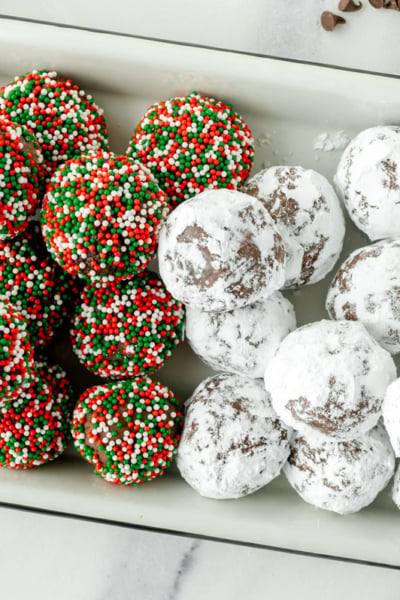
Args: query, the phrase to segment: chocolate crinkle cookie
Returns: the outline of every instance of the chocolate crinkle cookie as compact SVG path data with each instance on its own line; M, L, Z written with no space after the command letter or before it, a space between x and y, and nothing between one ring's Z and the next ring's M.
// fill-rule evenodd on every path
M188 305L194 305L208 311L220 311L234 309L267 297L282 286L284 281L285 253L282 240L266 210L259 202L238 191L224 189L206 191L180 205L170 214L160 232L159 245L159 255L160 274L167 288L175 298Z
M396 456L400 458L400 377L390 384L387 389L382 407L382 414L385 427L387 431Z
M332 321L324 320L306 325L289 334L283 341L266 369L265 380L266 389L271 393L273 407L284 422L304 435L321 434L346 439L351 439L368 431L377 423L381 413L381 407L387 387L396 377L396 368L392 358L369 334L361 323L350 321Z
M388 437L381 423L370 431L353 439L343 441L318 437L303 437L298 433L291 442L291 453L283 471L289 482L303 500L320 508L342 514L354 513L373 502L377 495L388 483L394 472L395 461Z
M247 306L224 312L208 312L193 306L186 309L186 338L194 352L206 363L216 370L238 373L251 378L262 378L266 367L284 337L296 327L296 318L293 306L280 292L276 292L268 298L260 300Z
M380 344L384 348L392 354L400 353L400 305L399 300L400 278L400 240L386 240L354 251L340 267L328 291L326 303L326 307L331 318L338 319L357 320L364 324L368 331Z
M344 219L339 200L327 179L316 171L298 166L279 166L266 169L253 176L244 187L242 191L258 199L268 211L284 241L286 253L286 271L284 287L289 288L318 282L332 269L341 252L345 230Z
M344 202L350 217L358 228L368 236L371 241L400 236L400 126L379 126L367 129L358 134L345 149L339 163L335 178L335 185Z
M177 465L183 478L202 496L217 499L239 498L254 492L267 484L278 475L289 454L289 439L291 432L281 423L271 405L269 394L265 392L262 381L224 373L207 379L200 384L186 403L185 424L177 455Z

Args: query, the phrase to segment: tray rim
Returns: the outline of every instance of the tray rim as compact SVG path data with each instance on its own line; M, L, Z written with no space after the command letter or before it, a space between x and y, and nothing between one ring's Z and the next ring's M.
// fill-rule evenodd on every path
M341 66L333 64L314 61L310 61L248 51L238 50L223 47L219 47L203 44L175 41L171 39L133 34L111 30L74 25L38 19L18 17L13 15L8 15L0 13L0 21L15 21L29 24L46 26L63 29L113 36L121 38L128 38L176 46L209 50L217 52L264 59L273 61L317 67L351 73L363 74L380 77L386 79L400 79L400 75L393 74Z

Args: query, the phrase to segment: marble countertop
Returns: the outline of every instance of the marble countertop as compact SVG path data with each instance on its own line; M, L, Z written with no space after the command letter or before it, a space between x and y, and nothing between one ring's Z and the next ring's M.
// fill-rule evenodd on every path
M2 536L0 548L1 579L3 596L12 600L54 598L61 600L124 600L132 597L142 600L243 599L253 600L268 597L333 600L339 598L351 598L397 600L400 571L324 559L131 529L4 508L0 508L0 525ZM0 13L5 15L218 47L391 74L400 75L400 12L375 10L364 0L364 10L347 15L347 23L331 33L324 32L318 22L322 10L336 10L338 4L329 0L234 0L218 3L213 0L192 3L187 0L157 0L145 3L130 0L98 1L59 3L55 0L1 0Z

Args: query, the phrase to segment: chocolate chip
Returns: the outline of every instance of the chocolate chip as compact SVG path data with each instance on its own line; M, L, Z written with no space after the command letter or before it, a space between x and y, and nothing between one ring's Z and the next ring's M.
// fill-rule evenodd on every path
M357 3L352 0L340 0L338 7L339 10L343 12L354 12L360 10L362 7L362 3L360 2Z
M324 11L321 15L321 24L324 29L324 30L329 31L334 31L333 30L337 24L342 24L346 22L344 18L333 13L329 11Z

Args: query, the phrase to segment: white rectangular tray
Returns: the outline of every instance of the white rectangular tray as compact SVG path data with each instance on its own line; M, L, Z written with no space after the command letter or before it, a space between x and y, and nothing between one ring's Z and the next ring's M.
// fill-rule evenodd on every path
M400 122L400 83L398 79L252 56L52 26L0 18L0 83L6 83L16 75L37 68L54 69L72 78L93 94L98 104L104 107L109 126L112 150L123 153L134 127L146 108L153 102L196 90L231 103L245 118L253 130L257 142L255 171L265 164L299 164L317 169L331 179L338 159L339 152L319 152L314 149L315 138L322 132L334 133L343 129L349 136L370 125ZM90 466L71 451L52 464L25 472L0 469L0 503L170 531L388 565L400 566L400 514L390 499L390 490L386 490L372 506L355 515L342 517L311 507L298 498L282 476L258 493L236 501L215 501L203 499L187 486L172 468L162 479L136 487L118 487L108 484L93 474ZM183 401L210 371L183 345L160 373L156 373ZM323 307L327 282L292 293L299 324L326 316ZM352 248L365 244L366 240L349 225L344 255ZM82 388L82 370L74 369L74 380ZM65 347L62 342L55 350L63 361Z

